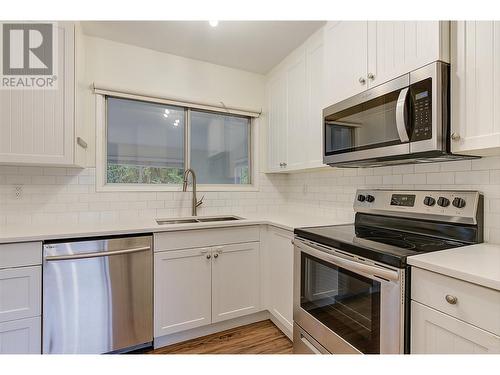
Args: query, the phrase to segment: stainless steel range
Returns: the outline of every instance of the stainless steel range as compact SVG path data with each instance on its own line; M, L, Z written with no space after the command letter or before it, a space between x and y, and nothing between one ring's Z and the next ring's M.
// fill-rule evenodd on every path
M359 190L354 201L355 224L295 229L294 286L294 353L357 353L378 354L409 353L409 292L410 270L406 263L406 258L416 254L453 248L483 241L483 196L476 191L415 191Z

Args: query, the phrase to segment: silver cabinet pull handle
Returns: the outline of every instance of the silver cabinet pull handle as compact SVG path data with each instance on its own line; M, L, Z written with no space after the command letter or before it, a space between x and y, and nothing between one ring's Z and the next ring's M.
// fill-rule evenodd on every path
M458 133L455 132L451 134L451 138L453 141L457 141L460 140L461 137L460 136Z
M360 77L359 80L358 80L361 85L364 85L366 83L366 79L364 77Z
M375 75L372 73L368 73L367 77L369 78L367 79L373 80L375 79Z
M45 259L47 261L53 261L70 260L90 258L103 257L121 255L138 252L144 251L148 251L152 248L148 247L141 247L121 250L90 253L84 253L67 255L55 256L46 256Z
M218 258L219 254L217 253L215 253L214 256L214 258Z
M456 304L458 299L457 298L456 296L450 295L446 295L445 298L448 303L454 305Z
M207 254L206 257L206 259L211 259L211 254Z

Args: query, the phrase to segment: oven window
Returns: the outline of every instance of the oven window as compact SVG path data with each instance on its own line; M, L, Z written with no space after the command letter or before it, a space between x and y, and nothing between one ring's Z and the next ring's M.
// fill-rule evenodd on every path
M353 346L363 353L372 354L380 353L380 309L381 287L380 282L369 279L306 254L302 253L301 270L301 307L310 314Z
M364 150L379 147L401 144L396 124L396 107L400 89L393 92L349 108L326 117L325 120L325 149L326 155L331 155L351 151Z

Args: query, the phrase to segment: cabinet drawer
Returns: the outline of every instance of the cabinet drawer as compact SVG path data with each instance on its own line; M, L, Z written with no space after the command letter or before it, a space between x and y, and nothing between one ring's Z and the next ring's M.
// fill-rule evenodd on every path
M0 354L41 354L41 317L36 317L34 318L23 319L2 323L0 323Z
M238 227L207 229L201 229L181 231L156 233L154 235L154 247L155 251L175 250L181 249L201 247L239 243L259 241L259 226L242 226Z
M498 291L460 280L432 272L413 267L412 274L411 298L416 301L464 321L500 336L500 291ZM456 303L451 303L447 301L447 296L456 297Z
M3 268L38 265L42 265L42 246L41 242L26 242L24 243L18 243L4 244L0 245L0 269Z
M25 267L6 269L0 270L0 322L4 322L19 319L38 316L41 314L41 266L36 266L32 267Z

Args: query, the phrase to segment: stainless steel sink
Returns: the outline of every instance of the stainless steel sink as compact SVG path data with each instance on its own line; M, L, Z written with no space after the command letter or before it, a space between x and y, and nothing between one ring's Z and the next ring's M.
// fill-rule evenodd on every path
M192 223L196 223L199 221L196 219L159 219L157 220L156 220L159 225L176 224L183 224Z
M225 221L229 221L240 220L244 218L236 216L231 215L227 216L221 216L207 217L187 218L183 218L161 219L156 220L159 225L185 224L194 223L214 222Z

